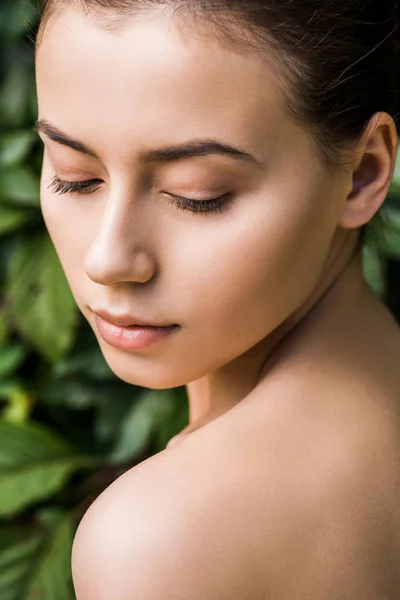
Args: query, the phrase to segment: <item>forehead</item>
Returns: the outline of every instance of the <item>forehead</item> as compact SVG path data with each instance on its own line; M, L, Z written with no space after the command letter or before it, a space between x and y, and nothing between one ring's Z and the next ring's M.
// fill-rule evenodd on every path
M124 27L112 32L101 26L95 16L68 6L49 20L36 56L36 72L40 115L64 130L90 141L91 145L104 146L105 141L110 152L124 153L125 139L147 142L167 143L206 134L232 141L238 139L261 157L268 146L284 144L286 137L300 135L299 129L286 114L276 71L256 54L236 52L223 46L218 39L194 34L191 26L189 36L166 13L135 16Z

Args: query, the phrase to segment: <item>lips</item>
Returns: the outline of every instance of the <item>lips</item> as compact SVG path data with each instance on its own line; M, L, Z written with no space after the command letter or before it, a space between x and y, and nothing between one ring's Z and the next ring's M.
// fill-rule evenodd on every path
M120 315L113 314L105 310L93 310L94 313L101 317L108 322L121 327L152 327L156 328L169 327L176 325L177 324L152 322L148 320L143 319L135 315L122 314Z
M106 311L94 312L95 318L96 328L102 339L110 345L122 350L133 351L139 351L144 350L156 343L170 336L181 329L179 325L170 325L166 326L148 322L131 315L112 315ZM121 325L121 323L128 323L128 325Z

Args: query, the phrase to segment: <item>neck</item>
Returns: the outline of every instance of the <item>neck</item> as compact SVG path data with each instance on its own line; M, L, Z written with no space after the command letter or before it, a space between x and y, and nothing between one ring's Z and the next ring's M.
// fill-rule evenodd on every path
M358 295L368 289L363 277L362 254L357 230L346 230L340 229L332 244L331 251L318 284L305 303L277 328L249 350L218 370L186 385L189 402L189 418L191 430L196 423L203 424L226 412L249 394L261 381L267 377L270 370L281 359L284 348L290 348L290 340L295 330L306 327L312 316L318 312L318 318L324 318L321 313L328 310L331 305L330 298L335 295L335 310L340 310L340 298L347 302L348 294Z

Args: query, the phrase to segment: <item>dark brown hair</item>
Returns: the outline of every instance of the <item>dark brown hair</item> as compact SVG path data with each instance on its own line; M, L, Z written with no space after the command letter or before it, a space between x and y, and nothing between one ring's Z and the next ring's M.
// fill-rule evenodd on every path
M37 38L39 46L46 23L62 6L75 4L98 17L100 25L111 28L122 27L129 17L149 11L171 10L187 28L194 25L206 35L219 35L222 41L233 49L245 52L257 52L278 68L279 80L288 112L296 122L310 132L320 157L328 165L345 164L352 150L360 139L373 114L382 111L389 113L395 121L399 133L400 125L400 0L149 0L42 0L42 18Z

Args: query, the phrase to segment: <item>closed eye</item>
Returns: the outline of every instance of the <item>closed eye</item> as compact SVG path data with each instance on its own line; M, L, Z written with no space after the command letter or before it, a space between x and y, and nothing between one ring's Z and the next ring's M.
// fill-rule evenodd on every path
M74 193L87 194L91 193L98 184L102 182L102 180L98 179L70 182L64 181L60 179L56 176L54 176L49 186L48 187L55 193L61 194L70 193Z
M230 191L216 198L195 200L190 198L170 194L169 204L173 203L180 210L188 210L196 214L205 214L213 212L219 212L221 213L229 208L233 195ZM92 193L103 180L97 179L87 180L71 182L62 180L55 176L51 180L49 187L53 193L61 194L74 193L85 195Z

